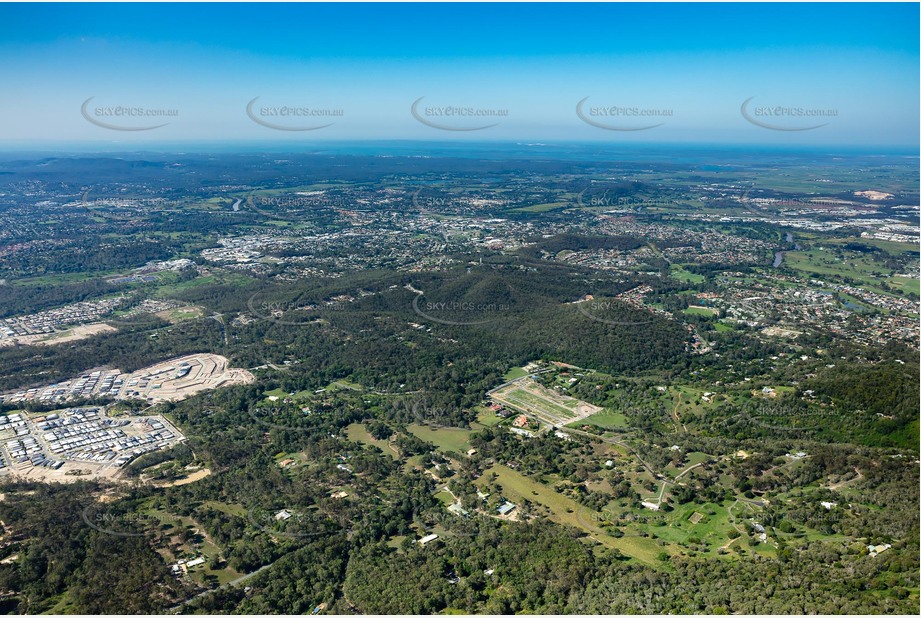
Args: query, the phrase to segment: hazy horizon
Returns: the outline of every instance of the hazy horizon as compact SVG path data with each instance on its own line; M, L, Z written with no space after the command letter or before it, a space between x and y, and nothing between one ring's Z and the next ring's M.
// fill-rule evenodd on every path
M777 155L853 156L919 158L918 150L909 146L860 144L764 144L687 142L683 143L653 142L616 143L593 141L551 141L532 143L510 140L470 142L453 142L433 139L379 140L352 139L320 142L222 141L172 142L54 142L0 143L0 153L5 155L126 155L227 154L290 154L295 155L326 154L384 156L475 156L480 157L489 151L512 153L516 151L535 155L572 154L635 154L639 155L705 153L709 154L730 153ZM424 152L414 153L410 149L426 148Z

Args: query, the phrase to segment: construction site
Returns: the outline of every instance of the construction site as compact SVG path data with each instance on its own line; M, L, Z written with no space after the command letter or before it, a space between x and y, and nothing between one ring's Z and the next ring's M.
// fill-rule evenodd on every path
M99 369L87 372L73 379L42 387L36 387L0 395L0 403L13 404L34 402L44 404L65 402L69 400L82 399L109 398L117 400L136 399L152 404L161 402L182 400L200 392L231 385L252 383L255 377L244 369L230 368L228 358L214 354L194 354L169 360L126 374L117 369Z

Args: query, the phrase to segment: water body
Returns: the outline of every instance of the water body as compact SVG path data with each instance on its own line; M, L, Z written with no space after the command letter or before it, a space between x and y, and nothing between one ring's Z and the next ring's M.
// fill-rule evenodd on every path
M774 260L772 266L777 269L783 263L784 252L780 251L774 253ZM793 243L793 250L799 251L801 248L799 244L794 242L794 238L792 232L785 232L785 243Z
M918 151L903 147L826 146L784 145L755 147L744 144L677 143L613 144L603 139L596 141L566 141L532 142L507 137L492 141L387 140L347 139L343 140L273 141L261 140L130 142L97 143L93 148L94 152L154 160L159 156L173 162L176 153L185 155L250 154L359 155L381 157L444 158L470 158L492 160L535 160L568 161L590 164L615 162L650 163L662 165L706 165L719 170L744 170L755 164L822 165L840 166L893 164L903 164L907 160L918 161ZM18 161L26 154L38 158L59 156L63 153L86 153L86 144L81 141L48 141L37 147L34 140L0 140L0 162ZM408 114L410 101L404 111Z

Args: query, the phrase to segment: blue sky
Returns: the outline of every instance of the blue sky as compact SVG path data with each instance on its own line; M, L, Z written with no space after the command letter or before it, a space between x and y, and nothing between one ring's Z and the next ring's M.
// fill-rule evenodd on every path
M917 147L919 131L919 6L915 4L821 4L278 4L122 4L0 5L0 143L51 142L140 143L233 140L305 141L383 139L650 142L898 146ZM176 111L167 118L112 115L116 106ZM331 111L338 116L316 117L271 115L280 107ZM459 117L457 108L501 115L488 117ZM145 131L122 131L104 127L140 128L165 124ZM309 131L287 131L269 127L307 128L333 124ZM259 96L248 117L247 104ZM423 96L413 116L410 107ZM575 110L583 98L582 117Z

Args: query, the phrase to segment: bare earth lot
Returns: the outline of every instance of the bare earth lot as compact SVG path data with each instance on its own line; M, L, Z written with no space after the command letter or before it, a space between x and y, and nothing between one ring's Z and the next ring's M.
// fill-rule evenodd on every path
M0 339L0 347L5 346L12 346L17 344L24 345L53 345L71 342L107 332L115 332L115 328L106 324L100 323L95 323L91 324L79 325L68 329L48 334L25 335Z
M542 421L555 426L568 424L588 417L604 410L602 408L556 392L546 388L530 379L526 379L502 387L491 393L491 397L496 401L511 408L536 416Z
M181 400L203 391L224 386L252 383L255 379L251 373L243 369L230 368L227 358L214 354L194 354L156 364L123 377L126 386L120 394L123 398L132 396L155 402ZM190 369L186 375L178 377L186 368ZM131 396L127 393L138 393Z

